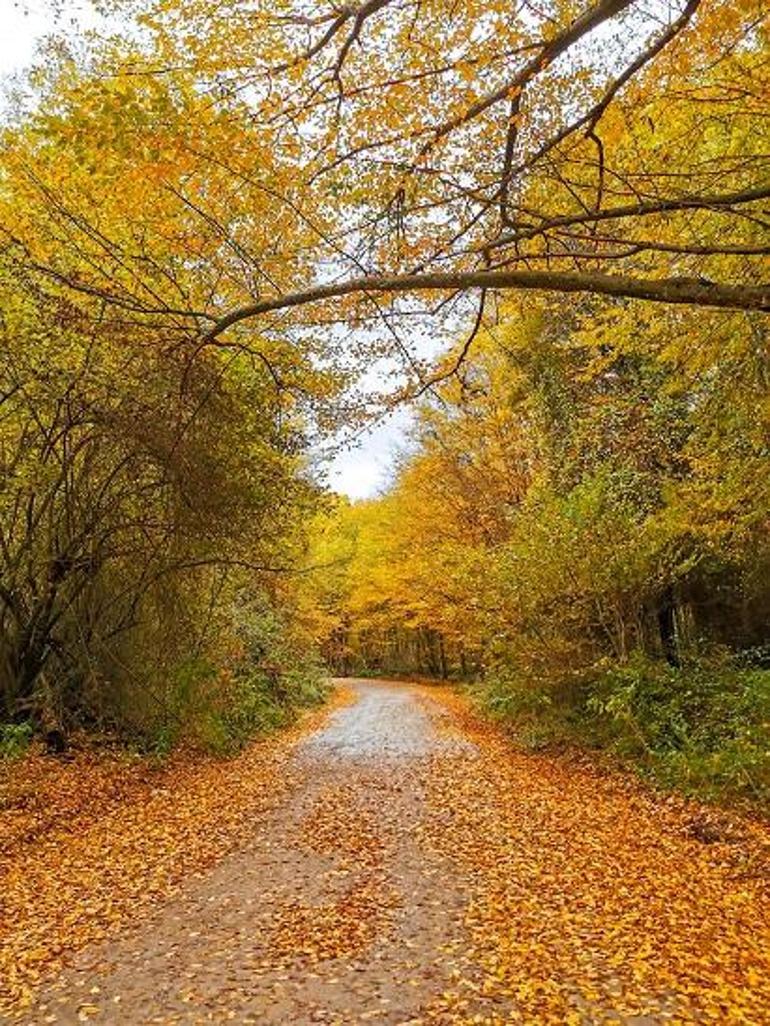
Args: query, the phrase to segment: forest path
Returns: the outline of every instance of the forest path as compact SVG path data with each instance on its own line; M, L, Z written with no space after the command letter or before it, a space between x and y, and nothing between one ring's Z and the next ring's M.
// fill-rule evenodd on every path
M761 882L739 864L735 839L705 846L686 831L692 811L685 803L659 800L625 777L544 756L515 754L504 739L470 718L464 705L446 690L397 683L354 681L354 702L334 712L324 727L298 744L290 758L297 784L242 848L187 883L180 894L132 929L84 950L19 1021L27 1023L188 1024L231 1022L279 1026L433 1023L543 1024L620 1023L638 1026L668 1022L767 1023L770 935Z

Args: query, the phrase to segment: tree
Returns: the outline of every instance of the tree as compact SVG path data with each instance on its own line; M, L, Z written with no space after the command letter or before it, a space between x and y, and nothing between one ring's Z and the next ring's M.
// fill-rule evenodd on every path
M335 626L366 649L432 669L495 658L508 645L589 665L610 649L620 659L657 623L671 655L708 582L744 571L767 521L759 467L765 438L749 417L767 310L767 29L760 0L681 0L665 12L631 0L552 0L536 10L496 0L371 0L359 5L191 0L114 0L127 30L75 56L62 39L50 47L3 132L0 180L3 319L4 683L8 716L31 705L50 712L48 677L83 695L97 648L124 634L144 657L153 647L134 622L181 625L172 661L186 683L203 622L227 624L207 650L210 663L261 644L240 639L242 589L256 588L253 608L282 615L302 605L318 638L334 620L334 589L323 606L269 575L306 567L302 521L312 519L320 505L307 458L313 444L387 406L417 396L423 401L414 459L406 463L392 496L341 515L347 535L329 540L330 551L352 544L351 571L333 575L347 619ZM123 655L115 650L98 674L115 679ZM602 533L615 543L613 561L601 549ZM666 387L675 393L668 403L649 398ZM741 397L730 405L730 382L741 382ZM440 356L426 359L426 331ZM701 364L690 367L693 338Z
M759 0L684 0L665 21L633 0L606 0L578 5L555 0L536 12L489 0L458 5L387 0L306 10L301 4L136 1L119 5L142 26L135 42L102 44L81 71L66 59L53 68L38 111L7 139L8 204L1 219L13 257L50 286L66 288L194 354L207 346L253 346L249 323L259 316L260 336L281 335L303 348L331 323L379 334L366 350L402 357L418 382L426 378L406 330L415 317L446 316L453 331L473 295L508 289L582 293L768 312L770 289L762 277L768 248L763 205L768 198L766 150L767 33ZM357 351L325 334L326 356L351 369Z
M671 309L668 317L598 299L590 305L543 302L535 312L528 303L501 310L499 322L481 327L474 350L456 371L422 398L412 443L391 489L382 497L345 513L346 525L357 516L358 543L346 556L348 587L337 595L353 656L379 667L429 669L412 651L405 661L382 641L414 630L440 638L453 672L498 666L528 682L557 684L595 673L609 663L625 665L635 652L676 666L723 645L734 651L765 645L767 589L760 579L768 557L767 532L770 498L760 464L767 456L767 361L756 348L755 326L739 314L727 328L721 314L695 316ZM359 640L374 628L380 640L374 647ZM446 362L456 366L457 351Z
M249 620L282 615L292 598L278 597L269 579L301 564L301 520L317 504L318 488L305 478L301 415L262 364L253 365L239 353L190 364L116 333L114 325L95 326L61 298L53 303L6 265L0 268L3 313L0 346L0 720L30 720L40 726L101 725L137 731L184 728L183 691L191 702L203 702L195 688L212 688L210 678L223 668L242 665Z

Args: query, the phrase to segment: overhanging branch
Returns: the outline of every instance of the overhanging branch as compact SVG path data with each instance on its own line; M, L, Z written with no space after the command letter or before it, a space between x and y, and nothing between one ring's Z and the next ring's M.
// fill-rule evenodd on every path
M726 194L712 195L687 195L657 200L642 201L594 211L556 215L543 215L541 223L533 227L502 234L490 242L483 245L480 249L495 249L531 239L553 230L591 222L641 217L687 210L722 210L770 198L770 185L764 184L757 187Z
M430 291L484 289L495 290L534 290L565 293L591 293L671 304L681 304L728 309L770 312L770 282L755 286L725 284L698 278L673 277L657 279L641 279L628 276L599 273L525 270L503 270L499 271L468 271L357 278L326 285L320 285L240 307L221 317L202 337L203 344L212 342L227 329L239 323L264 314L359 293L394 293Z

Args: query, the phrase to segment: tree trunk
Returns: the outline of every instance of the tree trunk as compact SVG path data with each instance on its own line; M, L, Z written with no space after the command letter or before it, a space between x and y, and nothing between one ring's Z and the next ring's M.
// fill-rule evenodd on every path
M668 586L662 594L658 608L657 616L662 652L669 665L677 667L680 665L676 628L676 603L673 586Z

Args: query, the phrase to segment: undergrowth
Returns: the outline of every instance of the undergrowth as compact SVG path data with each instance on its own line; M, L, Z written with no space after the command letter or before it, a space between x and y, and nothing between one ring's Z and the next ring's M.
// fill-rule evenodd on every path
M730 657L696 660L678 668L637 654L624 664L601 664L586 672L548 681L531 681L510 668L499 667L473 690L485 711L506 725L524 747L534 750L567 743L608 751L660 785L713 801L747 800L767 807L770 803L770 669Z
M75 723L62 739L62 752L71 746L118 746L162 760L180 745L224 756L239 752L251 739L290 725L301 709L322 703L329 693L328 675L311 644L271 608L247 608L241 613L237 637L224 661L218 665L200 655L169 661L164 673L129 680L129 686L117 679L109 690L110 702L102 704L99 714ZM40 721L0 724L0 760L21 757L38 736L47 745L47 731Z
M34 731L30 722L0 724L0 759L14 759L24 754L28 748L32 739Z

